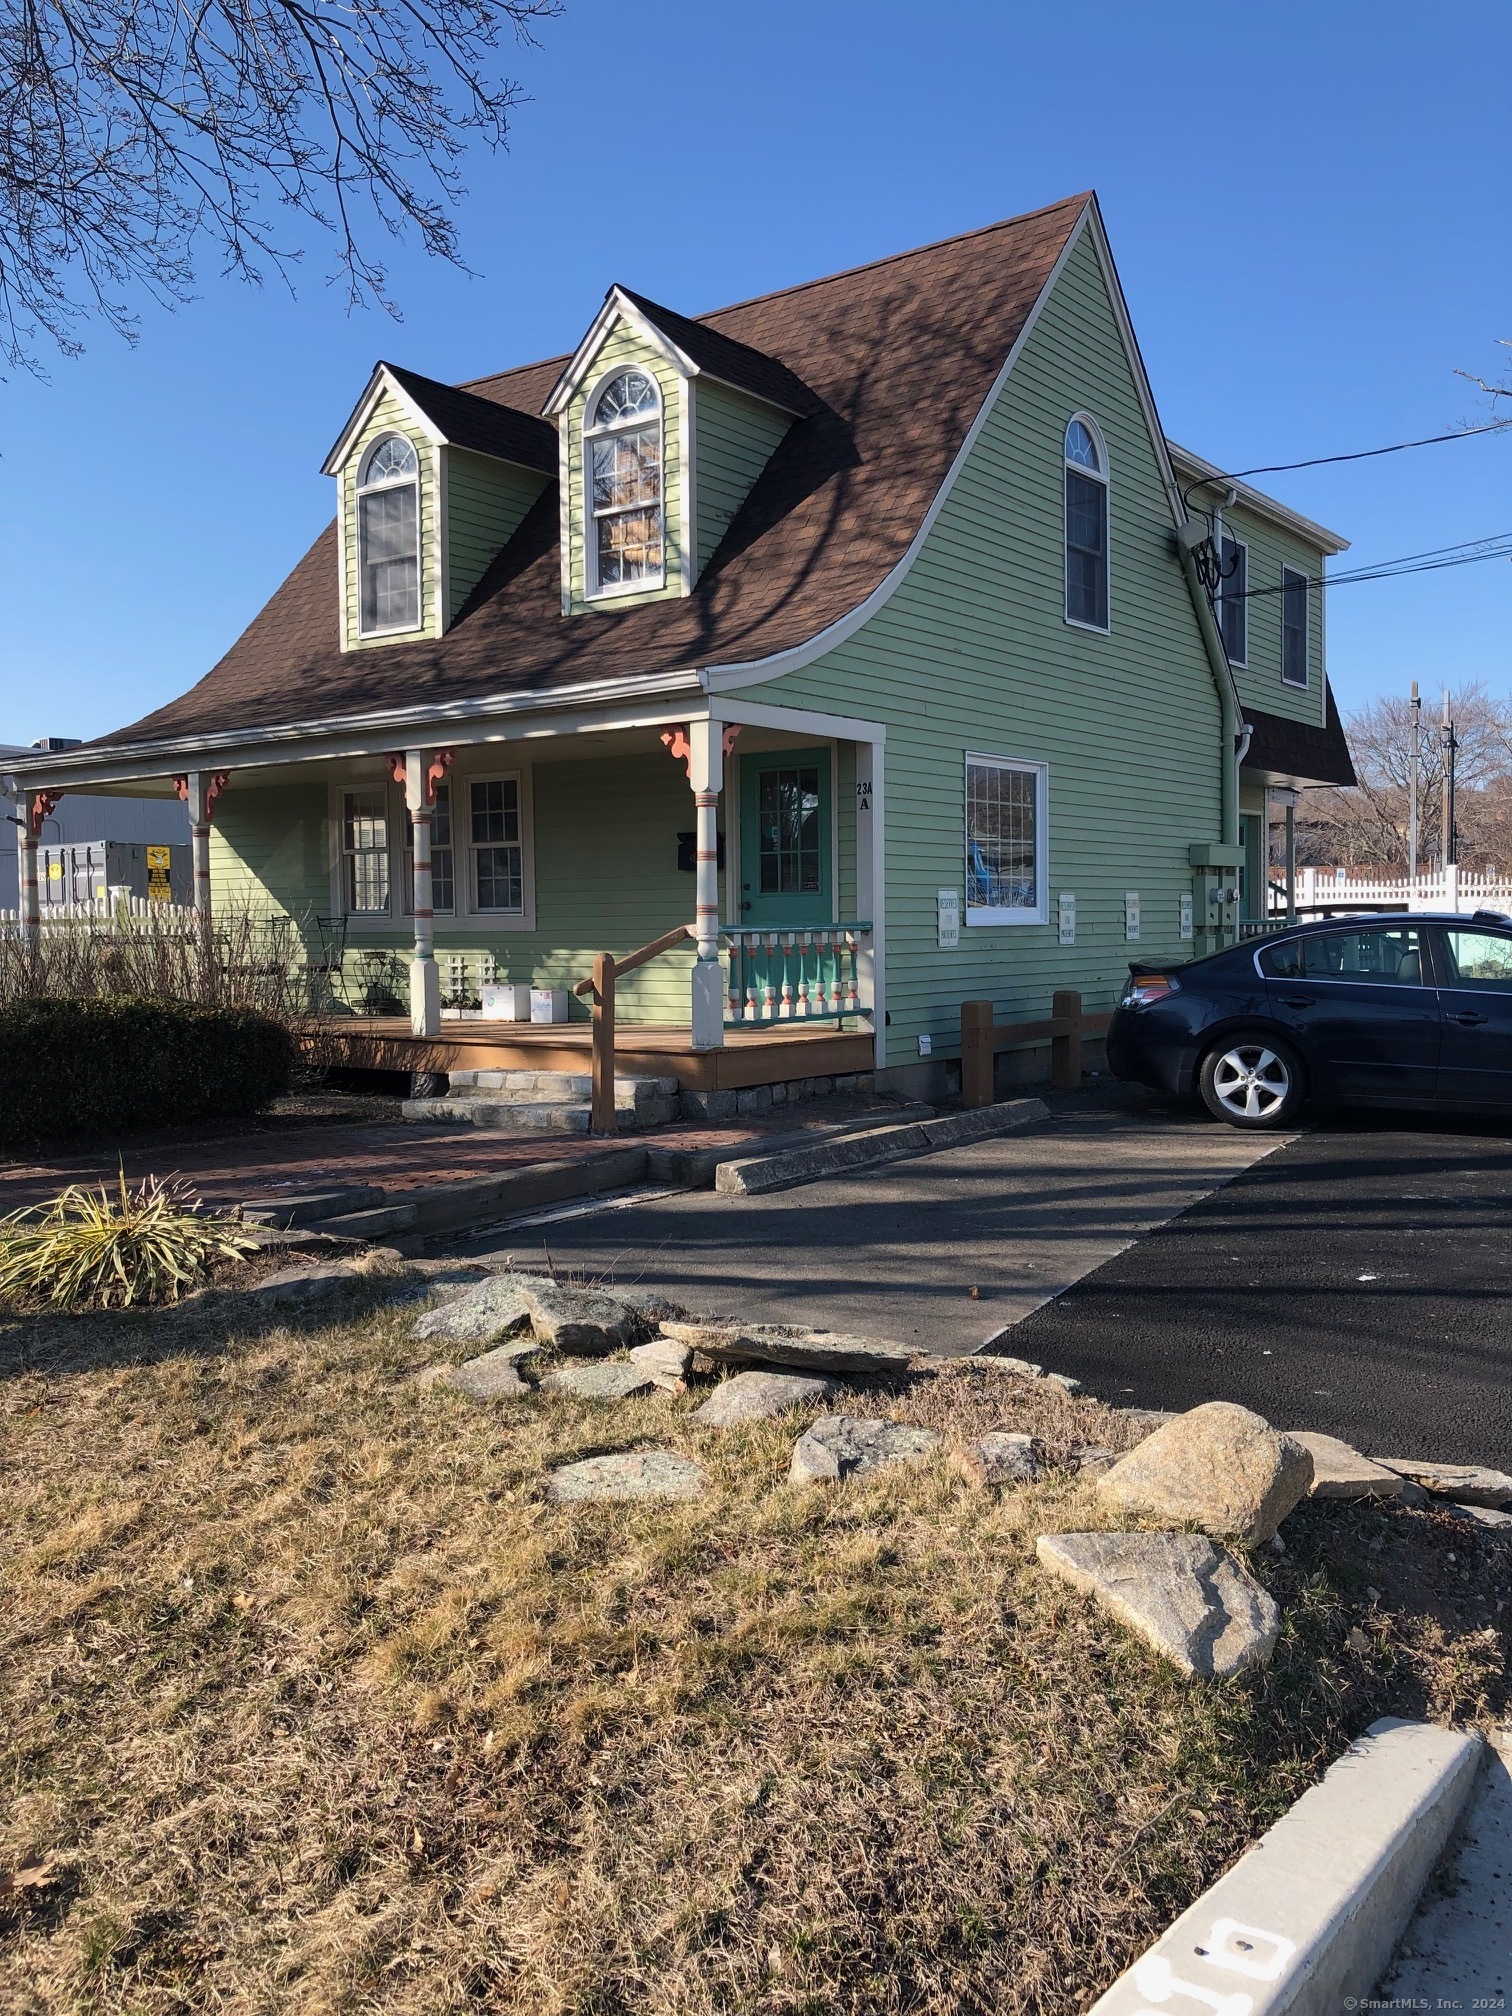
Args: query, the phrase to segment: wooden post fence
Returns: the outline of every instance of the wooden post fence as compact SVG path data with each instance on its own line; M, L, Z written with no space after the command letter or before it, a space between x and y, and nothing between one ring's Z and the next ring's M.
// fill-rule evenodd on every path
M993 1003L985 1000L965 1001L961 1008L961 1093L963 1108L974 1108L994 1102L994 1056L1003 1051L1051 1045L1051 1086L1058 1090L1077 1090L1082 1079L1084 1038L1105 1034L1112 1016L1107 1012L1086 1015L1078 990L1056 990L1049 1019L995 1025Z

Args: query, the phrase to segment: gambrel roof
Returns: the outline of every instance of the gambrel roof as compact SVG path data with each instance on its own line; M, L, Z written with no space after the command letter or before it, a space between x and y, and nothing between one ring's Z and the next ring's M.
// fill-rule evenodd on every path
M710 374L801 415L779 443L688 597L562 615L557 484L553 477L444 636L344 654L339 648L337 534L330 526L220 662L188 693L104 741L117 745L382 715L387 710L504 697L566 698L575 689L758 660L798 648L860 608L907 555L1031 315L1094 199L1081 194L1017 219L691 319L634 296L636 307ZM401 380L447 433L439 403L449 394L469 417L488 404L508 410L507 428L540 414L569 360L559 357L451 388L406 372Z

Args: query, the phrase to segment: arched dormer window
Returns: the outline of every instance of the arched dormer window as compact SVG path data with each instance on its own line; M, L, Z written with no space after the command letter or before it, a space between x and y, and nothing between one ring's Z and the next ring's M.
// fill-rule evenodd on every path
M1087 415L1073 416L1064 436L1065 484L1065 613L1067 622L1103 631L1109 629L1109 487L1107 455L1100 433Z
M421 624L419 533L419 462L414 446L400 435L380 438L366 453L359 471L356 500L361 634L365 636L413 630Z
M662 415L659 388L647 373L628 369L609 378L593 400L585 424L585 492L588 500L587 561L589 594L602 594L661 584L664 574Z

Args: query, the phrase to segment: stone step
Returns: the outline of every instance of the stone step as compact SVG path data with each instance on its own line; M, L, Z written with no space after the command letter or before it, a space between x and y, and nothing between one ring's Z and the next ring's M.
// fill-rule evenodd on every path
M587 1100L550 1100L502 1099L485 1093L477 1096L411 1099L403 1102L402 1113L406 1120L439 1121L496 1131L585 1135L590 1129L591 1105ZM616 1122L622 1132L670 1124L679 1116L676 1094L625 1100L616 1086Z
M533 1103L558 1100L583 1100L591 1097L592 1081L590 1073L537 1072L496 1069L457 1070L449 1074L450 1093L469 1097L487 1092L496 1103L518 1098ZM622 1104L650 1098L676 1096L679 1082L673 1077L615 1076L616 1104Z

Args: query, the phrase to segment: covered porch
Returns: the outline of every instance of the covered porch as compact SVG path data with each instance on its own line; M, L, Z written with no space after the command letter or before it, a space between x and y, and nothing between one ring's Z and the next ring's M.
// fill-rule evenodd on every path
M583 1070L602 1009L603 954L618 967L611 995L620 1071L675 1076L686 1089L733 1088L870 1071L884 1062L882 735L881 725L737 701L688 698L630 711L509 706L460 718L306 734L297 730L193 752L65 751L27 785L30 816L20 834L24 929L36 927L36 834L62 792L177 791L192 813L195 920L212 943L220 912L253 910L302 963L322 1054L356 1066L427 1073L476 1068Z

